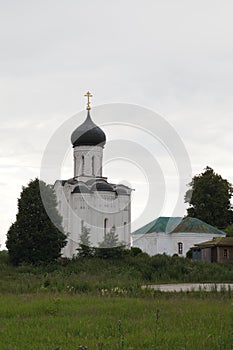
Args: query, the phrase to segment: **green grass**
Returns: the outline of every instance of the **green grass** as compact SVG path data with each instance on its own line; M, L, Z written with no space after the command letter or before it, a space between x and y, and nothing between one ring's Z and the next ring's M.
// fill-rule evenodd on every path
M90 297L85 296L79 297L61 295L57 296L38 296L34 295L8 296L1 297L0 304L0 350L53 350L57 349L64 350L77 350L80 345L86 346L90 349L139 349L161 349L218 350L232 350L233 339L232 334L232 301L213 298L210 296L205 300L180 294L175 296L167 295L161 295L154 298Z
M100 293L102 289L112 290L116 287L126 290L135 296L140 294L140 285L161 283L192 282L233 282L233 264L225 265L212 264L201 262L194 262L188 259L176 257L171 257L163 255L150 257L145 254L140 254L134 257L127 255L121 259L100 259L96 258L84 259L79 259L71 261L63 261L54 265L44 266L33 266L29 265L14 267L9 264L7 254L0 252L0 293L14 293L18 294L27 293L67 293L76 294L87 293L96 295Z
M84 350L80 346L87 346L88 350L185 350L233 350L233 291L227 290L216 292L163 293L150 290L142 290L140 285L165 282L233 282L233 265L225 266L196 262L176 257L156 256L151 258L144 254L133 257L128 255L121 259L82 259L62 262L47 266L34 266L28 265L15 267L9 264L7 253L0 253L0 350Z

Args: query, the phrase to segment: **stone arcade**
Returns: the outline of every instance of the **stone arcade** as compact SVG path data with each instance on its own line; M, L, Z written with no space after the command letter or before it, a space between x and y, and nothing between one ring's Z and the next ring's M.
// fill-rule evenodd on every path
M119 242L123 242L128 246L130 245L131 215L131 188L121 184L115 184L107 182L107 178L102 175L103 151L106 141L105 132L92 121L90 113L90 100L91 94L87 91L87 115L86 119L78 128L74 130L71 136L71 140L74 152L74 177L67 180L56 180L54 187L57 197L58 205L58 209L63 219L63 227L68 239L67 245L62 252L63 256L70 258L76 255L80 240L80 235L86 226L90 231L90 240L92 246L96 246L103 241L105 235L109 232L112 227L115 227Z

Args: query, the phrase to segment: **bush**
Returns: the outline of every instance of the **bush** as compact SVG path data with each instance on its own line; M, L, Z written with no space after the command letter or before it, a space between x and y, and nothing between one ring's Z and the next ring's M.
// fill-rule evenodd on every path
M186 254L186 258L191 259L192 259L192 249L189 249Z
M130 255L132 256L136 256L140 254L141 252L142 254L142 250L138 247L131 247L130 251Z
M108 248L101 248L97 247L93 248L93 256L99 258L105 259L114 258L122 258L124 254L124 246L116 246L118 247Z

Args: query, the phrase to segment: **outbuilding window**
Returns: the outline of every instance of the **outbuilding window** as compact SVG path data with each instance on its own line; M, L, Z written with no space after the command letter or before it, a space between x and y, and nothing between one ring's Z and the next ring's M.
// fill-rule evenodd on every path
M178 244L178 254L183 254L183 244L184 243L180 242Z
M224 249L223 253L223 257L226 258L228 258L228 250L226 249Z

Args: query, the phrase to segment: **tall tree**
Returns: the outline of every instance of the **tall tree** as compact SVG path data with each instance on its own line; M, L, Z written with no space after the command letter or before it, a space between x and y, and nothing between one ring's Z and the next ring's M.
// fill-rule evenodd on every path
M116 233L116 229L114 225L107 234L104 236L104 240L103 241L99 243L99 248L114 248L121 245L120 244L118 241L118 235Z
M80 237L79 248L77 249L78 251L78 256L81 257L89 257L93 256L93 248L91 247L90 240L90 229L84 225L82 227L82 231Z
M225 228L232 223L233 215L232 207L230 202L233 191L233 187L227 180L222 178L219 174L216 174L212 168L206 167L202 173L193 177L192 182L189 184L190 188L186 193L185 198L185 202L189 202L191 208L187 208L188 216L197 218L206 222L221 229Z
M229 237L233 237L233 224L229 225L225 228L224 232L225 231L226 232L226 236Z
M124 252L125 244L124 242L119 242L117 233L116 232L116 228L117 227L113 226L112 227L108 233L104 236L104 240L103 241L99 243L99 247L94 249L95 253L95 256L102 258L117 258L122 257Z
M62 218L58 213L56 207L56 197L52 187L37 179L30 181L27 187L23 187L20 198L18 200L18 212L15 223L12 224L7 234L7 240L6 245L8 249L11 262L15 264L28 263L35 264L41 262L50 262L55 260L61 255L61 249L66 245L66 238L62 228ZM46 201L46 206L46 211L42 200L41 191L43 195L43 201ZM55 225L51 222L50 218L51 216ZM48 217L47 210L50 212Z

